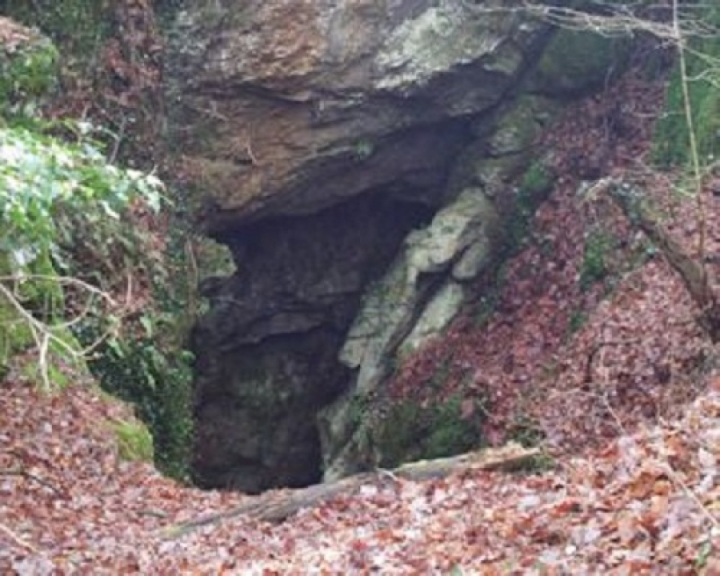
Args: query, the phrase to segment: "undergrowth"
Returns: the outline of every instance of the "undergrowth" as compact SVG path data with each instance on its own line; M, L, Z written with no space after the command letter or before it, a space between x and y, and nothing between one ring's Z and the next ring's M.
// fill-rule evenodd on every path
M690 97L689 107L692 115L699 158L703 166L716 162L720 156L720 91L716 88L720 83L720 68L717 63L720 53L720 35L706 35L689 39L690 50L686 51L687 77L683 78L678 65L673 72L667 89L665 112L658 120L654 134L652 159L659 167L689 166L691 159L691 148L683 92L683 82L686 82ZM706 25L720 27L720 6L707 5L703 10L703 21Z
M405 462L423 459L430 459L444 457L465 452L482 445L482 437L479 431L483 413L482 409L475 411L475 416L466 418L462 414L462 400L458 394L443 403L425 406L411 400L406 400L393 405L383 423L375 435L376 445L382 447L380 466L384 468L394 468Z
M121 158L151 170L154 123L128 121L128 111L108 104L118 101L112 77L119 65L134 79L153 78L152 70L135 74L131 66L152 66L152 62L122 62L122 49L110 63L97 57L114 33L131 48L146 48L154 40L153 31L123 28L123 19L133 14L109 3L80 0L22 2L0 0L0 11L45 32L59 45L60 51L39 34L28 33L32 41L0 61L4 73L0 88L0 110L6 125L0 133L0 212L3 218L0 249L0 318L0 352L3 366L29 356L49 391L76 379L76 371L90 369L103 388L132 403L153 434L155 462L163 472L186 479L192 433L190 408L191 358L184 345L193 309L183 231L177 229L169 242L162 231L167 218L156 215L165 191L158 177L115 165ZM126 86L129 102L137 104L137 114L148 114L157 85ZM59 119L66 110L88 110L88 120L78 121ZM171 204L163 203L164 214L171 212ZM58 85L65 87L63 93L51 91ZM136 148L143 152L130 158ZM26 354L35 347L36 356Z

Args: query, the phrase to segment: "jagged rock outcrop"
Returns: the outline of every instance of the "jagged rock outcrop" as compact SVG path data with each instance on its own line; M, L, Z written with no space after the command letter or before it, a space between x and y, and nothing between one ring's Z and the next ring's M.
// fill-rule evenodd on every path
M545 25L502 12L472 16L458 1L443 9L426 0L395 0L391 2L306 0L294 2L189 2L177 17L169 63L171 91L171 116L187 171L193 174L212 198L216 211L208 221L211 230L233 229L239 222L272 214L310 213L374 188L390 186L417 199L427 195L437 202L449 163L468 139L469 117L492 109L533 63L549 33Z
M467 283L492 262L503 239L503 220L513 213L511 183L529 165L531 141L557 106L543 95L516 99L528 85L546 94L547 78L533 71L552 32L547 25L509 10L478 13L459 1L438 4L429 0L265 2L261 0L209 2L187 0L173 22L168 53L169 139L187 181L203 195L205 231L231 248L238 272L228 278L208 278L202 287L212 306L195 328L197 441L194 472L201 485L257 491L277 485L301 485L319 479L325 466L328 478L340 476L363 466L362 426L352 412L358 398L382 387L389 364L443 330L463 302ZM502 7L507 2L487 0L480 5ZM320 431L315 418L322 411Z

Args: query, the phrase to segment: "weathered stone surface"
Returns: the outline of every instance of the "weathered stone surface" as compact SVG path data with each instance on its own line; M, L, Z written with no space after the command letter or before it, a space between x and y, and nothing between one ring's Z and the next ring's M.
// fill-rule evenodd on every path
M463 288L456 282L443 280L470 253L472 264L466 263L460 267L464 273L476 276L490 261L501 238L499 217L496 210L479 189L471 188L463 191L455 201L438 212L427 227L411 232L405 240L404 248L385 277L371 288L349 331L339 359L348 367L358 371L348 392L320 415L321 437L325 462L325 480L333 479L355 471L362 458L368 436L372 435L372 420L353 418L353 409L363 405L368 397L377 393L400 354L415 351L426 341L440 334L457 313L463 301Z
M461 284L452 280L447 280L435 294L423 310L411 333L405 338L397 352L397 356L407 356L418 350L429 341L441 335L455 317L464 302L465 290Z
M563 107L563 103L546 97L523 94L512 102L506 103L494 119L475 122L473 129L476 139L464 149L453 166L449 179L448 187L455 189L470 186L478 186L499 208L508 199L513 180L524 171L536 151L535 147L537 139L543 130Z
M533 61L548 34L545 25L523 22L512 15L476 16L464 12L460 3L453 9L436 7L428 0L398 0L380 3L370 0L271 2L255 0L227 3L190 2L177 17L169 59L171 134L188 171L213 198L216 210L208 220L211 229L225 229L245 220L273 213L308 213L371 189L386 186L436 197L443 191L444 173L468 137L468 117L489 110L511 89Z
M499 119L494 131L488 139L487 146L488 155L492 157L499 157L523 153L531 151L537 138L555 116L562 107L562 103L542 96L522 95L515 101L510 109Z

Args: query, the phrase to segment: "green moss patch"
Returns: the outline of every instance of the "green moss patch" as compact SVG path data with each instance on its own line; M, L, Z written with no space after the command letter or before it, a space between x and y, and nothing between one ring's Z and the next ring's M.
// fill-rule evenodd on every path
M720 35L713 35L702 38L692 39L690 43L691 50L686 52L687 75L690 80L688 84L693 121L701 164L705 165L716 161L720 155L720 73L720 69L714 59L720 58ZM659 166L665 168L687 165L690 159L690 144L679 64L675 67L666 92L666 103L664 112L658 121L653 140L653 161ZM704 22L720 28L720 7L707 5Z
M407 400L393 405L376 435L376 442L381 454L380 467L393 468L409 461L438 458L466 452L481 445L480 427L482 410L476 410L472 417L464 418L461 412L461 398L456 396L441 404L425 406Z
M552 190L555 178L551 171L544 166L542 162L538 161L531 164L520 179L512 209L507 220L506 249L509 256L522 246L529 234L532 217L539 206L548 196Z
M57 79L57 68L58 52L50 41L41 37L32 36L27 42L19 46L0 46L0 113L16 112L18 108L24 111L26 107L36 105L39 99L53 88Z
M610 252L614 247L614 240L610 235L602 231L592 231L585 237L583 260L581 266L579 283L582 290L587 290L594 283L603 280L609 273L608 257Z
M109 10L112 6L111 2L95 0L21 0L0 0L0 13L7 15L27 26L36 27L64 49L64 53L92 56L108 29L111 22Z
M560 29L555 35L546 49L531 80L531 89L545 94L575 96L595 90L619 74L625 67L631 46L631 38L611 38L585 30Z
M133 461L137 461L152 462L154 457L153 450L153 438L145 425L140 422L135 420L127 421L113 421L111 425L116 437L119 456L124 460Z

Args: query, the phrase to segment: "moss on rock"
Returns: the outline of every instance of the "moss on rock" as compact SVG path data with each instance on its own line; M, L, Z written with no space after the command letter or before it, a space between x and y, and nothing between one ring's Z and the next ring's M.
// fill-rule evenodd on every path
M423 459L441 458L468 451L483 444L479 429L478 417L464 418L461 409L461 397L455 396L444 403L430 406L424 406L411 400L406 400L393 405L374 437L374 443L380 453L379 466L386 468L394 468L405 462ZM478 410L476 414L483 413Z
M544 94L558 96L572 96L584 94L601 86L624 69L631 46L631 38L611 38L585 30L560 29L548 45L530 81L530 90Z
M118 452L121 459L129 461L142 461L152 463L154 458L153 443L153 438L148 429L142 422L132 419L133 420L112 421L111 425L116 437Z

